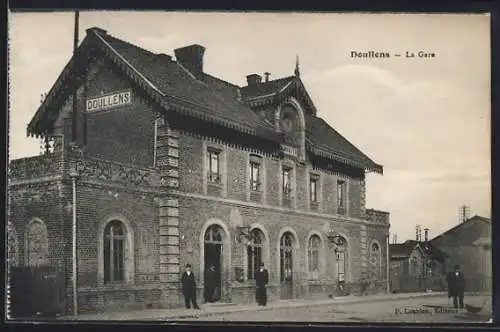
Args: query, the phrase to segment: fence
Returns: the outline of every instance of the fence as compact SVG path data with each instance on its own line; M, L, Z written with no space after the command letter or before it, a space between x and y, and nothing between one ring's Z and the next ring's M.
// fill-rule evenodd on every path
M435 291L443 291L447 289L445 279L439 276L433 277L429 276L425 277L418 277L403 276L396 278L392 278L390 282L390 287L392 292L418 292L430 290Z
M65 287L64 272L52 266L41 266L39 267L9 267L9 285L10 293L8 307L9 305L10 318L26 318L38 316L53 316L64 313L65 307Z

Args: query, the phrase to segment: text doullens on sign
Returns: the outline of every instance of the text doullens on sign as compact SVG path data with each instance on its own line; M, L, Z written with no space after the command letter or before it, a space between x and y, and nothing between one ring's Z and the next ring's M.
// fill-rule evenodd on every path
M86 104L86 112L94 112L108 109L120 106L125 105L131 104L131 100L132 100L130 91L124 91L102 96L87 99Z

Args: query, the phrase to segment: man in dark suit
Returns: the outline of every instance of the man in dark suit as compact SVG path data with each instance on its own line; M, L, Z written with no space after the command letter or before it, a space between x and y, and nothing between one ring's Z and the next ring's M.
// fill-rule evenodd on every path
M266 286L268 282L269 277L268 272L264 267L263 263L260 264L260 269L255 273L255 277L257 289L256 290L256 298L258 305L263 306L267 305L267 293Z
M447 277L448 289L448 296L453 298L453 303L455 308L461 307L459 308L463 309L464 307L463 299L464 297L465 279L463 274L460 270L459 264L455 266L455 271L448 273Z
M187 263L186 269L181 278L183 294L185 301L186 308L190 308L191 302L194 309L200 309L196 301L196 284L195 277L191 269L191 265Z
M204 295L205 302L215 302L216 300L216 285L217 287L216 277L215 266L211 265L205 274Z

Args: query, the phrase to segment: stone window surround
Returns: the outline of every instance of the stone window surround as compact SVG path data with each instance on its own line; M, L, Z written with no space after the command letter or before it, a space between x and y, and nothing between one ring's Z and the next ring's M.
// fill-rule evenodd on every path
M259 193L263 196L261 202L264 203L266 202L267 192L267 180L266 157L262 155L252 152L247 154L246 166L246 177L245 175L246 183L246 193L247 201L251 200L250 196L252 192ZM251 163L259 163L260 165L259 173L260 187L258 191L253 191L251 187Z
M382 247L379 241L375 239L374 239L370 242L369 251L369 260L370 266L372 263L373 251L372 249L374 245L377 245L378 247L377 267L376 276L377 279L381 279L383 273L382 268L383 268L382 264L383 260L382 251Z
M351 247L349 238L343 233L341 232L337 232L345 241L344 249L345 255L345 261L344 279L347 283L351 281L352 280L351 269ZM337 282L338 280L338 275L337 262L335 250L335 246L332 250L334 259L334 277Z
M250 232L256 229L262 232L264 238L262 256L262 260L266 269L270 272L270 250L269 241L270 239L269 234L266 229L262 224L254 223L250 225ZM248 269L247 250L247 246L245 245L242 250L243 263L244 275L244 281L248 283L254 282L254 280L248 280Z
M291 200L291 208L294 209L296 208L297 193L296 174L296 168L294 162L288 159L283 159L285 160L280 160L280 164L278 176L279 178L279 196L280 206L283 206L284 193L283 190L283 169L289 169L290 171L291 192L289 197Z
M307 244L305 247L305 270L309 280L315 280L322 279L326 274L326 254L325 241L323 236L321 232L316 230L311 230L308 234L306 238ZM319 267L318 276L313 276L312 271L309 270L310 250L310 241L313 236L317 236L320 240L319 251Z
M281 259L280 255L281 249L281 239L285 233L291 233L293 241L292 264L293 269L292 274L294 276L298 274L300 275L302 272L300 252L300 243L299 238L295 230L289 226L285 226L280 229L277 239L276 243L277 247L276 256L276 279L278 283L281 279L281 264L280 259ZM294 284L296 284L300 281L294 278Z
M335 198L336 213L339 214L338 193L338 186L340 182L342 182L344 187L343 189L344 199L343 203L344 209L344 213L340 214L345 216L349 215L350 210L349 207L350 200L349 199L349 186L350 182L348 177L341 176L337 176L337 179L335 183L335 189L336 193Z
M323 193L323 177L322 177L320 172L316 170L309 170L308 175L309 173L309 176L307 186L307 193L308 199L309 205L308 203L309 210L312 210L311 205L316 203L317 207L317 211L320 212L322 211ZM311 179L316 179L316 200L315 202L311 201L311 194L310 190L311 186L310 183Z
M98 254L98 279L98 285L129 284L135 284L135 260L134 241L135 239L133 226L125 216L118 214L113 214L103 219L99 225L97 234ZM107 224L114 220L117 220L123 223L125 229L126 235L124 258L125 268L125 282L104 282L104 232Z
M45 260L48 265L49 261L49 251L48 230L46 225L44 221L39 218L35 218L37 217L31 219L29 223L26 225L24 237L24 262L25 266L30 266L29 257L29 243L28 234L31 226L35 224L36 223L40 223L43 228L46 242L47 242L47 250Z
M208 191L208 186L219 186L222 188L221 195L223 197L227 197L227 149L225 145L219 143L211 142L207 142L206 140L202 140L203 175L203 185L204 195L207 195ZM208 150L213 150L219 152L219 163L220 175L221 179L220 184L214 183L210 183L208 180L209 165L208 160Z

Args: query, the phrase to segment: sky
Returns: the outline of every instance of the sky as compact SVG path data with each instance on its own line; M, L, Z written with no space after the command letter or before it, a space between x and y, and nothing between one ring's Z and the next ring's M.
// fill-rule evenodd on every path
M110 34L156 53L174 54L174 49L196 43L205 46L204 68L206 72L241 86L246 84L247 74L271 72L270 79L292 75L298 54L302 80L322 118L376 162L384 166L384 175L367 174L367 207L390 212L391 236L396 233L398 242L415 238L415 226L429 227L431 238L458 224L458 209L462 205L470 206L471 215L491 216L490 138L490 60L489 15L413 14L248 13L128 12L80 12L80 43L86 35L85 29L96 26L105 29ZM36 155L40 152L40 141L26 137L26 127L39 106L41 93L48 92L72 54L74 14L69 12L52 13L9 13L10 138L8 155L13 159ZM375 51L391 53L391 58L351 58L351 51L364 52ZM434 58L419 58L418 51L436 54ZM406 51L416 55L407 59Z

